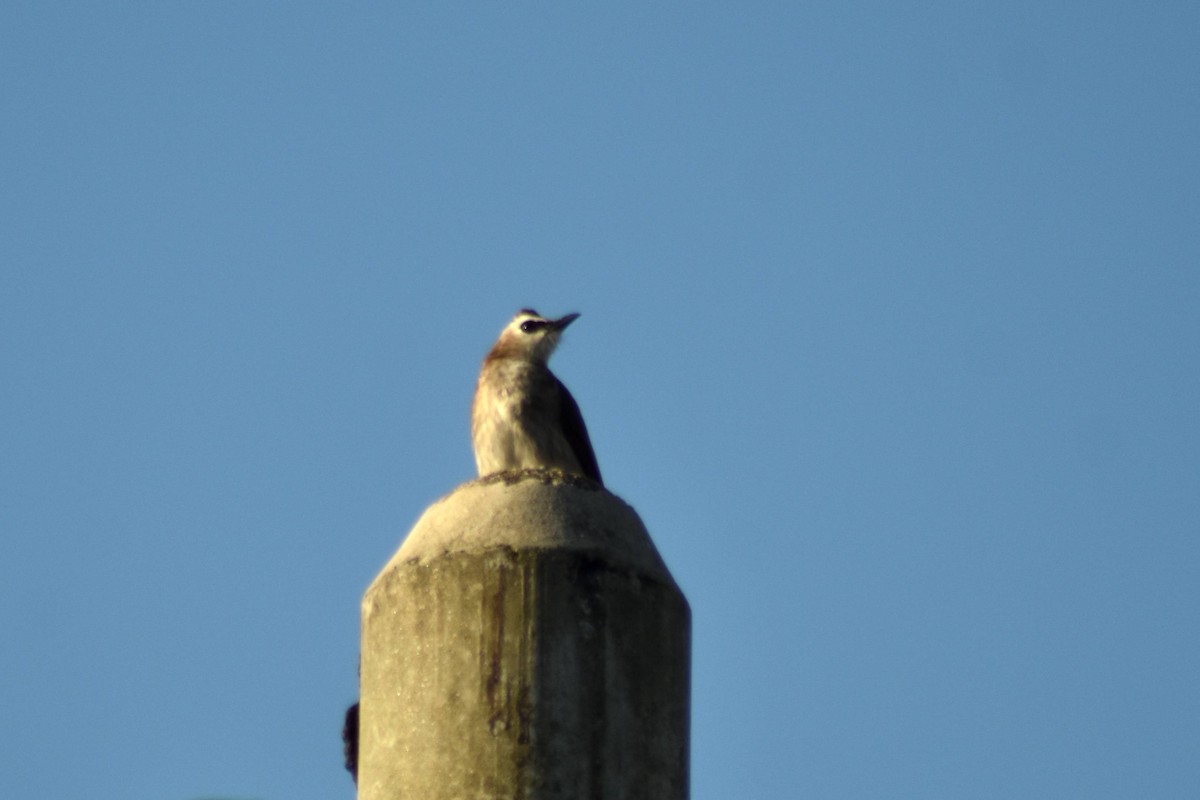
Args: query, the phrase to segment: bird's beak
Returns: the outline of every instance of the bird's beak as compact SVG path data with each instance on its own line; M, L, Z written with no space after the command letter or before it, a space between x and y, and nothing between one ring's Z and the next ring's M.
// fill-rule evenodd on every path
M553 321L552 326L554 330L561 331L564 329L581 315L578 313L572 313Z

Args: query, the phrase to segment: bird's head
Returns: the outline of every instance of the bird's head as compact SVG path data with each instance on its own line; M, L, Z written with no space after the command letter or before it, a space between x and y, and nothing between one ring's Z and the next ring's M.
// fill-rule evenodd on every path
M532 309L521 309L504 329L489 354L487 358L517 358L545 365L558 344L562 331L581 315L573 312L557 319L544 318Z

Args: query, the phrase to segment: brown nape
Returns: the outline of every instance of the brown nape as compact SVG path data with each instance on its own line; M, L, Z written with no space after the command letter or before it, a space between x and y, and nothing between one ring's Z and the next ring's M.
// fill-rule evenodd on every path
M517 357L521 356L524 351L522 347L515 341L511 337L502 335L500 339L494 344L485 357L484 362L500 359Z

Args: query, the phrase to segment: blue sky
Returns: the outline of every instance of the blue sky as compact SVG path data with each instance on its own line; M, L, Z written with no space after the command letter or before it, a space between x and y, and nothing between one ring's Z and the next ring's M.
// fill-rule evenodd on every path
M580 312L553 364L582 405L608 486L639 510L694 610L693 798L1192 798L1200 796L1200 243L1200 13L1194 3L707 4L6 4L0 18L0 538L0 709L0 797L352 799L340 761L340 713L355 696L359 597L427 505L473 475L467 412L479 359L516 308Z

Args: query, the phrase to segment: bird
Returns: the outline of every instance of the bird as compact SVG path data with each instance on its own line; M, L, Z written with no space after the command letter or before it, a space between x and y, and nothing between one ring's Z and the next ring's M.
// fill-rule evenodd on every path
M581 315L575 312L556 319L543 317L531 308L520 310L505 327L483 360L472 404L471 421L472 441L480 477L500 471L525 468L554 468L570 474L581 475L603 486L603 481L582 414L573 396L548 367L548 361L558 344L563 331Z

